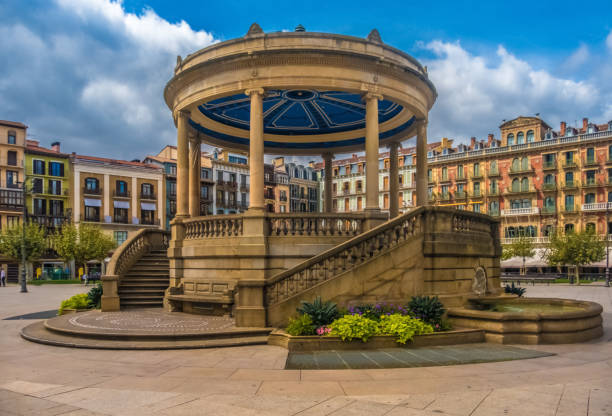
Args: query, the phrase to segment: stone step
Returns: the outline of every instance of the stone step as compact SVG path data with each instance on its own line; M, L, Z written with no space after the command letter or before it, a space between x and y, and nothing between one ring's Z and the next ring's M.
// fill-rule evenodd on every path
M120 287L118 291L119 295L124 295L128 296L135 295L145 295L150 294L159 295L163 296L165 289L158 288L146 286L135 288L122 288Z
M165 275L163 272L158 273L150 271L144 272L134 272L126 274L121 280L140 279L162 279L169 280L169 273L165 271Z
M127 299L125 300L120 298L120 306L123 310L123 308L142 308L163 307L163 298L160 300L135 300Z

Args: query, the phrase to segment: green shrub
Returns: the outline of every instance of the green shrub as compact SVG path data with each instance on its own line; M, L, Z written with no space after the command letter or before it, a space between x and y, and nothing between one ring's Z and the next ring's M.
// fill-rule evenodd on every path
M419 319L432 326L439 325L446 310L440 301L437 296L430 297L428 296L413 296L407 306L412 316Z
M306 314L294 318L290 318L289 324L286 328L286 332L293 336L310 335L315 335L316 329L317 327L314 325L310 316Z
M102 285L103 284L99 283L98 284L91 288L89 291L87 295L90 307L99 309L100 307L101 309L101 299L103 292Z
M439 325L433 327L435 332L448 331L452 330L452 323L447 319L441 319Z
M418 319L398 314L393 314L391 315L381 315L379 323L379 330L380 334L395 336L398 343L404 344L415 336L433 332L434 331L432 326Z
M355 315L346 315L332 322L329 326L331 330L331 335L340 337L344 341L351 341L354 339L360 339L364 342L367 342L369 338L379 333L379 328L378 323L374 320L357 314Z
M58 311L58 315L62 315L65 308L66 309L86 309L89 307L89 303L88 294L77 294L68 299L61 302L61 305Z
M349 314L357 314L378 321L382 315L390 315L395 314L406 315L410 312L401 306L397 306L393 304L379 303L375 305L371 304L365 304L353 306L349 308Z
M310 316L315 327L319 327L328 325L340 316L336 304L330 301L322 302L321 297L317 297L312 303L303 301L301 307L296 310L301 314Z
M515 286L514 282L512 282L511 286L507 284L505 286L505 293L514 294L519 296L517 297L522 297L526 291L526 288L519 287Z

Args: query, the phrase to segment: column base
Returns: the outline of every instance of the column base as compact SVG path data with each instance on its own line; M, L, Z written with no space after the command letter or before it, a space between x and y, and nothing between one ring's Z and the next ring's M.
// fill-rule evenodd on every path
M235 309L235 323L236 327L253 327L266 328L266 311L264 307L240 307L240 306Z

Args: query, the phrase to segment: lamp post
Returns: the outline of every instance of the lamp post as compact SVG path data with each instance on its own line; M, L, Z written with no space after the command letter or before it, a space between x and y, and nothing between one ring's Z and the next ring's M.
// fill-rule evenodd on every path
M20 280L20 293L27 293L26 272L27 263L26 260L26 245L25 241L26 235L27 213L26 194L26 182L25 179L22 185L23 194L22 198L23 212L22 231L21 252L22 268Z

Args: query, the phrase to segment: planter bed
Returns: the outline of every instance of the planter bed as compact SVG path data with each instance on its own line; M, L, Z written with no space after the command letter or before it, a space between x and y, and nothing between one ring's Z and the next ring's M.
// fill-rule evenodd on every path
M78 313L83 312L91 311L93 309L87 308L80 309L64 308L62 314L62 315Z
M268 344L282 347L287 349L291 352L337 350L362 350L392 348L407 348L461 344L478 343L485 341L484 331L480 329L456 329L451 331L439 332L416 336L410 341L405 344L401 344L397 342L395 336L387 335L372 337L365 343L360 340L346 341L342 341L339 337L331 336L292 336L282 330L273 331L268 338Z

